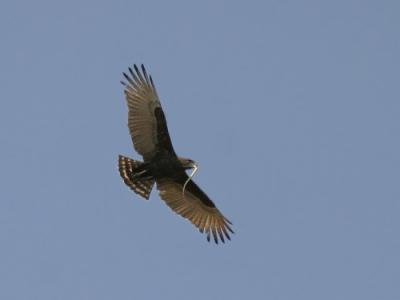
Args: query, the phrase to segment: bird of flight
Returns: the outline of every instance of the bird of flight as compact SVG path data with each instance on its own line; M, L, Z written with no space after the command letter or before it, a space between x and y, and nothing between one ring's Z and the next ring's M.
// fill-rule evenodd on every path
M160 196L173 211L187 219L199 229L201 233L206 233L208 242L212 237L217 244L219 240L225 243L225 239L230 239L230 235L233 231L230 226L232 224L216 207L206 194L193 182L192 177L197 169L197 165L193 160L177 156L172 145L167 126L166 120L152 77L147 74L145 67L141 64L141 70L134 64L134 70L129 67L129 74L123 73L126 81L120 81L124 86L124 91L128 107L128 126L135 150L143 157L143 162L119 155L119 172L126 185L139 195L148 200L155 182ZM185 170L194 170L189 177Z

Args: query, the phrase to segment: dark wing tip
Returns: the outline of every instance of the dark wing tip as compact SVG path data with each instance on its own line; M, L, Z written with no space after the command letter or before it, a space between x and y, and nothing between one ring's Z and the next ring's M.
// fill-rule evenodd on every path
M215 243L218 244L218 238L216 233L214 231L213 235Z
M224 245L227 240L229 240L230 242L231 238L227 230L223 227L222 227L218 229L212 229L210 228L205 231L200 229L199 229L201 233L206 233L206 238L209 243L213 238L213 242L214 240L215 244L219 244L219 242L222 242Z
M224 217L224 220L231 225L233 225L233 223L228 219Z
M219 227L218 232L219 236L221 241L224 243L225 243L224 237L220 228Z
M223 227L226 227L231 233L235 233L234 232L230 226L228 225L233 225L232 222L228 220L228 219L224 217L224 222L225 220L224 224L225 226Z
M131 67L128 68L128 69L131 75L134 76L134 73Z
M141 66L143 74L145 78L147 84L151 83L150 82L149 77L145 68L143 64Z
M227 230L224 226L222 227L221 228L225 236L228 240L232 240L231 239Z
M142 66L143 73L143 77L142 74L139 69L139 67L135 64L134 63L134 68L139 79L139 82L143 83L141 84L146 84L147 82L145 78L146 76L146 72L142 63L141 67Z

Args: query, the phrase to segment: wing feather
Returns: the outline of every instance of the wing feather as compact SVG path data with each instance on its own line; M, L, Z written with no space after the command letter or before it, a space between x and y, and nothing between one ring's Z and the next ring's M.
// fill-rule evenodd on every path
M168 178L163 178L156 181L160 196L173 211L187 219L203 233L206 233L208 242L212 237L217 244L220 241L225 242L225 238L230 240L229 232L234 233L230 226L231 222L226 218L222 214L215 206L214 204L200 188L192 181L189 182L186 187L185 194L182 194L182 190L185 180ZM206 200L202 198L207 197Z
M134 147L137 152L142 155L145 161L150 160L162 147L166 147L168 151L174 153L170 139L166 122L154 83L142 64L140 71L136 64L133 68L128 68L130 74L122 73L127 82L121 82L125 87L124 91L128 107L128 126Z

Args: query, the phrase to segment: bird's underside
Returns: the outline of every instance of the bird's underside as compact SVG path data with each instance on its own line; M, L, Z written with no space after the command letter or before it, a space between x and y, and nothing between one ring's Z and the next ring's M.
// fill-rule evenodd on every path
M129 74L124 73L125 81L120 82L126 87L124 91L128 106L128 126L135 150L143 157L144 161L140 162L124 156L120 155L118 161L120 174L124 182L136 193L148 200L155 182L160 196L173 211L187 219L202 232L206 234L209 242L212 236L216 243L230 239L230 235L233 231L230 226L231 222L223 216L206 194L186 174L185 169L197 169L196 163L189 159L179 157L175 154L168 131L166 120L157 93L153 80L147 73L143 65L139 68L134 64L134 71L129 67Z

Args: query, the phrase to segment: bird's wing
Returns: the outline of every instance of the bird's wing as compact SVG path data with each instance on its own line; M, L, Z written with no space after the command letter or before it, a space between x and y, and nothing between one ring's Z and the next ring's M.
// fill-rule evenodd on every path
M184 194L182 193L183 185L188 177L185 172L179 179L171 178L163 178L157 180L157 186L161 198L165 201L168 206L178 214L187 219L199 229L203 233L207 233L207 239L209 242L211 234L217 244L219 239L224 243L226 238L230 240L229 232L234 233L230 226L231 222L226 218L222 214L215 206L213 202L208 197L191 179L187 185Z
M141 65L141 72L135 64L133 70L129 67L129 74L123 73L126 82L120 81L125 86L124 90L129 110L128 117L128 126L132 139L135 150L144 157L144 161L152 158L159 149L165 150L175 155L168 131L166 120L161 106L153 80L147 73L143 65Z

